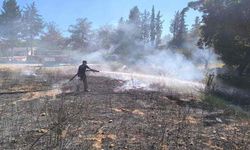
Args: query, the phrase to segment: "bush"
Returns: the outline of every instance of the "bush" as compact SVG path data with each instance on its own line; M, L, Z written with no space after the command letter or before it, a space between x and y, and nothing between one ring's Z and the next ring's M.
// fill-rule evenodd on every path
M250 90L250 76L243 76L227 75L218 75L219 80L220 79L227 84L228 84L237 88L245 89Z

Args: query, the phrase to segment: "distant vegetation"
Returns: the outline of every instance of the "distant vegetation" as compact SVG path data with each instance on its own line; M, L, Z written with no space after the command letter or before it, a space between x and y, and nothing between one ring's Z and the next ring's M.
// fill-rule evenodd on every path
M249 8L250 4L250 0L199 0L189 3L187 7L177 11L171 22L170 28L171 36L162 35L163 28L164 16L152 6L152 10L145 10L141 11L137 6L133 7L129 12L127 19L121 17L118 21L118 26L105 25L96 30L92 30L92 23L86 18L80 18L68 28L69 36L65 38L54 22L45 23L34 2L21 9L15 0L4 0L2 4L2 10L0 16L0 49L2 53L8 49L12 49L15 47L25 47L28 49L35 47L42 49L57 50L68 50L93 51L103 49L112 49L114 53L122 59L127 60L126 56L135 49L140 49L142 53L134 54L135 58L139 58L146 47L165 50L170 49L182 54L189 59L197 52L193 49L198 49L202 54L202 49L214 49L224 62L229 69L231 73L234 72L241 76L250 72L249 66L250 62L250 30L249 26L250 22L249 18L250 14ZM201 18L197 17L191 29L189 31L185 22L186 12L190 9L194 9L199 11L203 14ZM202 59L200 61L205 62Z

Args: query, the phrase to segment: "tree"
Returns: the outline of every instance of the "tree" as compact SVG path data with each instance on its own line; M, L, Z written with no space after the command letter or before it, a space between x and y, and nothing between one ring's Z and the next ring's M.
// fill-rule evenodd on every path
M161 15L159 10L157 16L155 20L155 24L156 38L156 46L158 46L161 42L161 38L163 26L162 27L163 21L161 19L162 16Z
M43 36L42 34L41 40L43 44L42 46L46 47L47 48L52 50L56 50L60 48L61 48L65 47L63 45L63 41L64 39L60 31L55 24L56 23L51 22L46 25L46 30L47 30L44 34Z
M187 6L186 8L183 9L180 14L180 19L179 30L178 37L180 41L181 47L183 43L184 43L187 36L187 26L185 22L185 19L186 13L188 10Z
M113 30L111 26L103 26L105 27L101 27L98 32L98 39L102 48L108 49L111 48L111 47L113 43Z
M123 17L121 17L118 22L120 26L121 25L125 23L125 22Z
M32 51L33 43L34 39L38 36L39 36L42 31L44 27L42 17L41 19L41 15L38 14L38 11L36 7L34 1L31 5L27 5L23 12L22 21L22 35L23 37L27 42L31 49Z
M192 26L192 27L191 31L192 37L198 37L200 30L200 26L201 26L200 22L200 18L198 17L196 17L195 20L195 22Z
M180 30L181 19L181 15L179 11L177 11L174 18L171 23L170 28L170 33L171 31L173 38L172 36L172 40L169 43L170 47L180 47L180 46L182 42L180 38L181 37Z
M178 40L177 39L178 32L179 28L180 20L180 15L179 11L177 11L174 18L171 22L170 28L170 32L171 32L173 36L172 41Z
M142 20L141 21L141 39L144 43L145 44L149 42L150 40L150 12L149 12L146 10L144 10L144 12L141 16Z
M173 35L173 37L169 44L171 46L169 47L181 48L183 45L185 41L187 34L187 30L185 22L185 14L187 10L187 9L184 8L181 12L177 11L173 20L172 21L170 28L170 31Z
M76 24L75 25L71 25L68 30L71 34L69 39L70 45L73 49L78 49L82 50L86 48L89 44L90 37L91 31L91 24L93 24L86 19L88 18L81 18L76 20Z
M18 5L17 4L16 0L4 0L3 3L2 9L2 13L0 16L1 35L2 41L4 41L5 44L6 42L6 46L12 50L17 44L19 40L20 36L19 37L21 29L20 26L21 12ZM13 50L12 53L13 55Z
M249 11L250 1L248 0L217 0L203 1L199 0L196 4L192 3L195 9L199 3L198 8L202 13L203 11L203 16L201 28L201 37L198 44L201 48L208 47L213 47L216 53L220 55L223 61L228 65L234 67L238 71L239 75L243 75L244 71L250 63L250 27L249 29L250 21L249 17L250 15L250 9Z
M156 34L155 27L155 13L154 6L152 6L151 15L150 30L150 40L152 45L154 45L155 41Z
M130 10L128 23L131 29L133 29L132 39L133 38L135 40L140 40L140 31L141 25L140 27L141 23L140 12L137 6L134 7Z
M137 6L133 7L130 11L129 16L129 23L131 23L137 26L139 26L140 20L140 12Z

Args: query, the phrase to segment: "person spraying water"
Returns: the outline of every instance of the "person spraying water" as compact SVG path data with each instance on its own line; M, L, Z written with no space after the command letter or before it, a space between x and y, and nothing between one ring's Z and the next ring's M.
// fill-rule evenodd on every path
M69 81L72 81L77 75L83 83L84 87L84 91L87 92L89 92L87 79L86 72L86 71L99 72L98 70L92 69L87 65L87 61L83 60L82 63L78 68L77 74L74 74L76 75L72 77ZM77 91L81 90L80 89L79 84L77 87Z

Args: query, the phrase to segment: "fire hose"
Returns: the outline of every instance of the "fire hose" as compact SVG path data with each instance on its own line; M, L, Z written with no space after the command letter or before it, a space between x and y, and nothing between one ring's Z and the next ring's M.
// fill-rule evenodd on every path
M78 74L77 72L69 81L69 82L73 80ZM101 72L97 70L92 69L90 70L86 70L88 71L97 72Z

